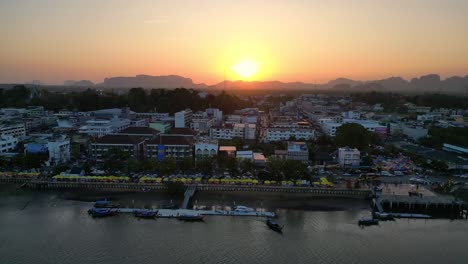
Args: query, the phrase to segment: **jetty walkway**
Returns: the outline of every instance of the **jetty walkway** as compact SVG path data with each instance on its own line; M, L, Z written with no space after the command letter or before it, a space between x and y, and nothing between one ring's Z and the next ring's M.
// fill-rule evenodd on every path
M216 210L203 210L181 209L154 209L149 211L157 211L157 217L162 218L175 218L181 215L189 215L224 216L237 216L260 217L266 217L273 218L277 216L274 212L256 211L248 212L238 211ZM134 213L142 208L114 208L110 210L120 213Z
M184 199L181 208L186 209L190 200L193 196L195 193L197 186L195 185L191 185L187 187L187 189L184 194Z

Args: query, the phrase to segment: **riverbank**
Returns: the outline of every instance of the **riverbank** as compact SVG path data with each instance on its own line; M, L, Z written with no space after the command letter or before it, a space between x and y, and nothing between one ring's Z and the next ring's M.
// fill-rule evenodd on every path
M189 207L205 206L214 209L228 207L232 207L240 204L256 208L264 208L269 210L282 209L287 209L319 211L339 211L363 209L369 209L371 205L369 201L362 199L355 199L336 197L321 197L305 193L252 192L234 191L229 192L213 191L198 191L193 198ZM0 190L4 194L23 196L52 195L58 199L85 202L92 203L97 200L105 199L117 202L128 207L153 208L159 208L164 205L172 203L178 205L182 203L183 196L169 193L163 190L151 192L114 191L92 190L34 190L19 188L21 184L15 184L5 185L0 185Z

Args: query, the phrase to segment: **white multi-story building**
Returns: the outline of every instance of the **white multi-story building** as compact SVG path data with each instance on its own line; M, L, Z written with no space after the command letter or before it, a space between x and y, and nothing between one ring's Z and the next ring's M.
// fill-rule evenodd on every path
M209 118L210 117L215 118L216 122L222 122L223 118L223 112L217 108L207 108L205 111L205 112Z
M290 160L296 160L300 161L305 162L309 160L309 154L307 146L308 145L304 142L293 142L289 141L288 143L287 150L287 159Z
M107 135L114 134L112 133L117 133L129 127L130 127L131 121L128 119L121 119L115 117L109 120L88 120L85 126L80 127L79 132L90 136L97 137L101 137Z
M213 118L203 118L199 119L192 119L192 121L190 124L190 128L197 131L198 131L202 133L206 133L210 131L209 130L215 123L215 119Z
M169 117L169 113L164 113L152 112L149 112L145 113L135 113L136 117L141 118L146 118L151 119L148 121L154 121L161 120L161 119Z
M256 139L256 124L252 124L248 123L249 124L244 124L244 139L248 139L252 140Z
M0 125L0 135L9 135L14 137L20 139L26 136L26 131L25 124L23 123L18 123L16 124L8 124Z
M360 152L357 148L352 149L348 147L338 148L338 161L340 165L344 167L349 166L358 166L360 163Z
M12 151L15 149L18 142L18 139L12 136L8 135L0 135L0 155L3 153L7 153Z
M266 128L265 136L265 140L268 141L278 141L289 140L290 138L294 138L300 140L307 140L314 139L315 137L315 131L314 129L306 128L275 128L269 127L271 128Z
M143 118L141 119L137 119L131 120L130 126L133 127L148 127L149 125L149 123L147 119Z
M226 118L226 119L225 123L228 124L234 124L241 123L242 119L242 116L240 115L228 115Z
M357 119L361 118L361 116L360 112L352 111L348 111L346 112L342 112L341 114L343 118L350 119Z
M432 122L437 121L442 119L442 115L439 113L429 113L427 114L417 115L417 121L430 121Z
M374 121L370 120L343 119L343 122L336 122L330 119L320 119L319 122L324 133L326 133L328 136L335 137L337 128L344 124L350 123L354 123L358 124L362 126L369 131L377 133L382 135L386 135L387 133L387 127L383 125L381 125Z
M222 127L212 127L210 130L210 137L213 139L231 139L237 137L245 139L255 139L256 137L256 125L254 124L248 124L236 123L234 124L228 124Z
M174 118L175 116L175 128L180 128L189 127L192 120L192 116L193 114L191 110L189 109L185 109L187 110L180 111L175 113Z
M47 146L49 154L49 159L48 161L50 165L55 165L65 163L69 161L70 161L70 141L64 136L61 137L47 142Z

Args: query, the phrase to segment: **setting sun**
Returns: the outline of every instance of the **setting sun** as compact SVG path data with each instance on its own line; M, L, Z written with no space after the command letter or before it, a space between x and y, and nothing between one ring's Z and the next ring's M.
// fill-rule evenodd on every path
M258 71L258 62L254 61L243 61L234 65L232 68L236 74L237 74L242 78L249 78L254 76Z

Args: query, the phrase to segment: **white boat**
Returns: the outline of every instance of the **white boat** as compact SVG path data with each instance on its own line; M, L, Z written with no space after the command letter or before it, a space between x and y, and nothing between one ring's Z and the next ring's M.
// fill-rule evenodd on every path
M236 212L255 212L255 209L253 208L248 207L240 205L236 206L234 208L235 213Z

